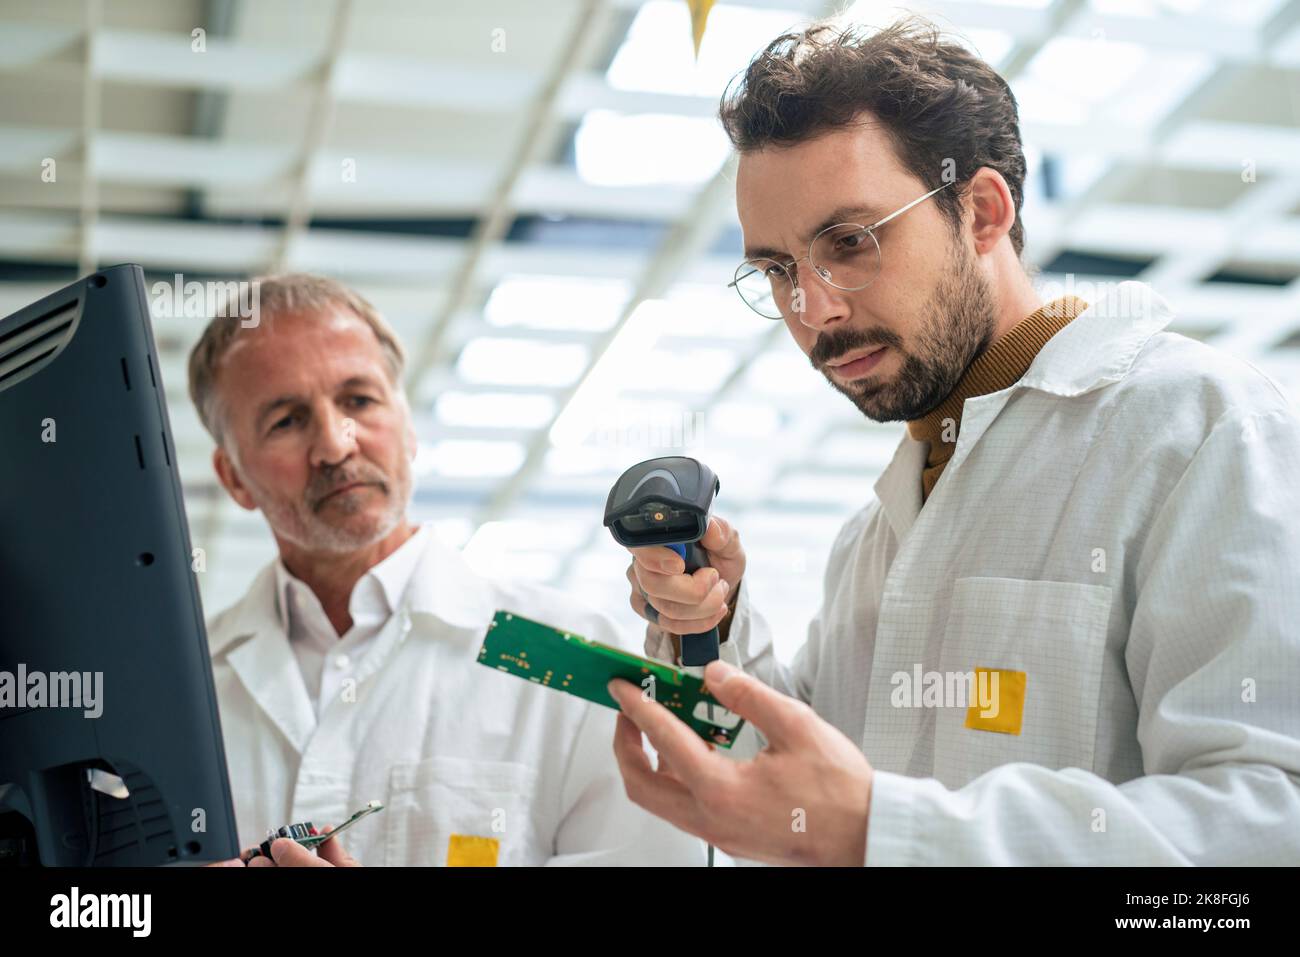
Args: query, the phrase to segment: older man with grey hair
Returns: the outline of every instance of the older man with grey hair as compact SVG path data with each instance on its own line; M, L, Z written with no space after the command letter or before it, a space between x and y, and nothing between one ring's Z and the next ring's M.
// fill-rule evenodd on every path
M216 445L212 462L223 487L242 508L262 510L278 547L278 558L258 574L245 597L209 623L209 637L241 844L252 846L273 826L301 821L335 825L374 799L386 809L347 834L350 854L328 841L318 857L283 838L271 847L276 864L703 864L703 844L629 803L610 750L614 712L476 665L480 644L495 610L503 608L608 643L626 645L609 619L546 587L484 578L469 569L458 553L408 517L416 439L401 382L405 354L393 330L367 301L338 282L317 276L287 275L257 280L259 321L254 327L216 313L190 355L190 395Z

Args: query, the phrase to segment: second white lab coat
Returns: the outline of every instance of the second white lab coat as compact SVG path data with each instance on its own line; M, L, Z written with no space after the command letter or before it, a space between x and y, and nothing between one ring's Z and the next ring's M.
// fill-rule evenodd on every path
M273 564L260 573L246 596L209 624L209 642L241 847L261 843L268 828L304 821L335 825L374 799L386 809L357 825L341 839L363 865L441 865L456 857L448 853L459 836L497 841L499 865L578 864L704 864L704 845L629 802L613 754L614 711L478 664L477 656L493 612L502 608L606 643L624 645L611 620L548 588L484 579L470 570L458 553L431 535L401 605L358 664L354 682L337 699L321 702L319 725L299 667L276 612Z
M1054 335L1014 387L965 401L955 452L922 509L921 473L928 446L906 436L874 487L877 497L842 528L826 564L823 603L791 668L776 660L758 596L743 583L724 654L774 687L803 700L858 744L877 771L870 806L866 864L1300 864L1300 423L1283 394L1253 367L1182 336L1162 332L1172 313L1144 284L1125 283ZM1022 731L1015 735L967 727L966 707L902 707L891 693L918 669L948 674L993 667L1026 674Z

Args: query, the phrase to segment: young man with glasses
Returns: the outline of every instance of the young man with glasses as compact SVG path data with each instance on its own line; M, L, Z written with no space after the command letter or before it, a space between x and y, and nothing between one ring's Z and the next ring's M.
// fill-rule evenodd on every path
M1125 282L1090 304L1069 296L1042 304L1021 262L1024 162L1014 98L1005 81L976 56L911 20L874 34L821 26L777 39L755 59L722 103L721 118L740 154L736 197L747 251L730 284L754 311L784 323L813 366L871 420L907 422L907 430L871 501L839 533L826 565L824 601L792 666L779 663L747 582L739 535L716 520L703 541L714 564L689 576L667 548L633 549L631 605L650 620L647 648L671 658L671 636L721 627L726 662L710 664L706 679L722 703L750 720L767 742L752 761L727 760L626 682L610 684L623 709L614 746L629 794L637 803L736 856L774 862L857 864L1300 864L1300 496L1300 424L1283 394L1250 365L1168 331L1169 307L1145 285ZM639 745L643 731L661 756L654 769Z

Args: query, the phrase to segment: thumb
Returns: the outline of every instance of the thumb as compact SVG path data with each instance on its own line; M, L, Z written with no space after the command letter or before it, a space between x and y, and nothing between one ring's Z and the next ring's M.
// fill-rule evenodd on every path
M726 520L716 517L710 516L706 530L699 543L713 558L728 559L733 559L739 556L739 538L735 531Z
M361 866L344 848L340 838L331 838L318 846L317 851L319 857L338 867L357 867ZM328 834L333 829L327 826L323 831Z
M782 749L794 744L800 738L807 709L806 705L772 689L755 678L721 660L715 660L706 667L705 680L708 690L724 707L755 725L775 748Z
M332 866L329 862L323 861L311 851L289 838L278 838L271 844L271 855L277 867L315 867Z

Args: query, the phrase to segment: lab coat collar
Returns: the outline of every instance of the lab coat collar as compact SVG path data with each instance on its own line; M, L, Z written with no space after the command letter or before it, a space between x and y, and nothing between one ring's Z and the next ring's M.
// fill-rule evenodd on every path
M911 527L920 511L923 503L921 475L928 449L928 443L913 439L905 428L902 440L897 448L891 461L875 482L874 489L896 538L900 542Z
M227 613L232 617L228 623L220 618L218 627L209 630L209 652L215 657L231 649L242 639L249 639L268 626L278 629L278 613L276 607L276 581L274 561L262 569L243 598Z
M248 692L299 753L304 750L316 725L316 715L308 694L301 670L276 612L274 565L268 565L259 575L239 608L237 618L212 647L214 656L230 648L226 660Z
M957 447L944 472L955 472L1016 390L1033 389L1064 397L1076 396L1124 379L1147 340L1167 326L1174 316L1170 305L1148 284L1130 281L1118 284L1111 292L1097 300L1052 337L1039 352L1023 377L1009 388L988 395L969 398L964 404ZM901 541L922 510L921 481L928 445L915 440L905 431L894 457L875 483L874 489L897 540Z
M1152 336L1164 329L1174 317L1171 307L1149 284L1127 281L1118 284L1106 295L1094 302L1048 341L1039 352L1025 374L1013 388L1030 388L1065 397L1077 396L1123 379L1129 372L1138 354Z
M405 596L405 604L411 613L430 616L451 627L486 629L496 608L495 593L489 581L471 569L458 550L446 544L430 529L426 548L415 571Z
M245 688L300 754L305 749L317 722L299 666L277 612L275 562L270 563L258 574L243 601L233 609L230 624L221 623L209 637L212 656L224 655ZM433 529L428 529L427 542L396 615L399 620L365 658L369 671L374 671L410 631L410 616L426 616L454 629L458 635L485 631L495 609L495 594L489 582L473 572L456 550L439 541Z

